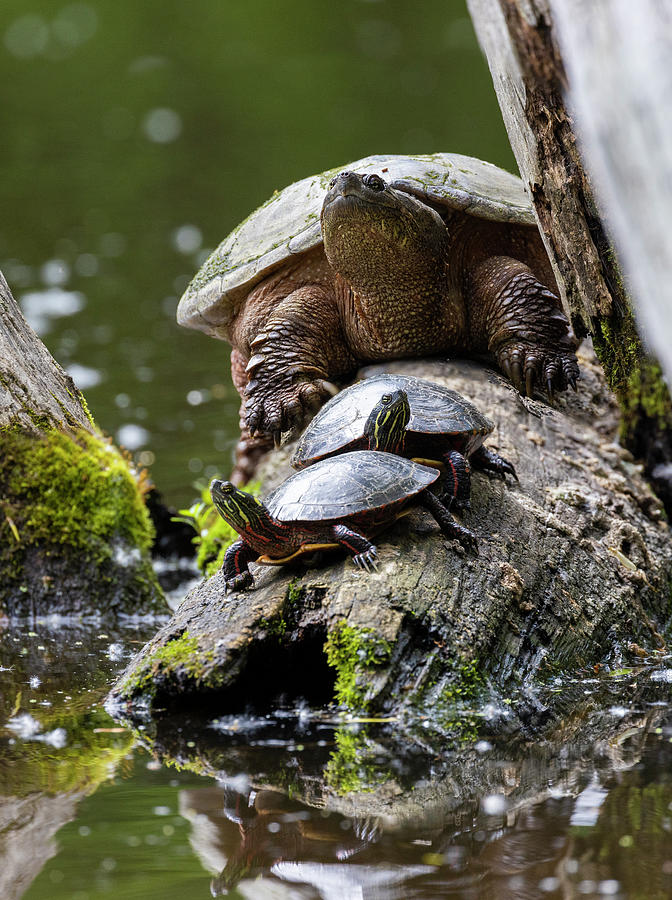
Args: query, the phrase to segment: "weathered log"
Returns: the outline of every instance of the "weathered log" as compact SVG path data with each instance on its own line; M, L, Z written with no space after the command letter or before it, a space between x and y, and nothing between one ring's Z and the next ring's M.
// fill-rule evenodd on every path
M669 222L672 199L672 123L669 92L672 61L672 7L657 0L640 0L636 4L623 0L549 0L567 78L567 100L574 121L581 152L602 217L615 246L647 340L663 364L668 378L672 377L672 305L670 301L672 278L672 238Z
M639 338L617 260L593 195L593 180L600 184L602 167L593 142L586 140L582 144L568 107L582 110L579 125L593 116L594 97L612 92L614 105L621 102L609 83L609 74L622 63L614 45L606 55L610 62L606 77L602 70L602 57L586 38L580 45L575 39L577 34L596 36L602 27L601 47L609 43L611 34L623 30L618 4L557 3L552 0L467 0L480 44L488 61L504 121L522 177L532 197L538 222L567 311L578 336L590 333L609 384L618 397L622 412L621 439L643 461L669 511L672 507L672 403L658 363L648 356ZM639 96L633 93L633 100L617 113L613 106L597 108L601 124L607 115L622 121L604 136L612 161L630 144L626 136L648 134L639 114ZM638 250L658 228L659 233L637 264L652 275L659 269L649 269L648 259L666 239L667 226L652 224L635 236L640 221L622 209L629 246ZM576 78L568 81L564 53L568 53L572 74L591 65L601 68L589 99ZM628 6L628 21L638 26L643 22L640 5ZM632 151L625 153L615 172L625 173ZM670 270L659 282L659 292L666 295ZM619 202L630 172L618 181ZM662 30L669 17L657 3ZM636 145L642 156L640 166L649 165L639 141ZM641 213L646 216L646 203L642 194ZM622 258L630 275L629 256ZM655 87L650 94L654 106L657 93ZM665 181L665 168L657 176ZM654 3L643 6L651 11Z
M488 681L495 690L510 690L555 670L600 662L620 643L637 642L652 648L663 641L657 631L668 615L672 549L663 510L629 453L613 442L617 418L615 405L590 357L581 356L584 375L579 393L562 399L558 409L522 399L502 378L469 362L409 362L389 364L385 369L432 378L466 394L497 426L489 444L515 464L520 484L473 476L472 509L463 519L479 538L479 556L472 556L446 540L423 511L404 518L379 539L380 571L376 574L360 573L349 560L331 558L320 567L288 569L258 568L255 590L227 596L220 573L199 585L184 601L175 616L136 657L113 690L112 701L132 710L149 707L155 712L216 700L218 712L241 710L248 702L269 702L284 693L318 702L336 701L377 714L393 714L412 723L420 715L430 715L437 728L449 729L455 696L472 696ZM289 470L276 464L275 472L265 471L267 489ZM521 701L521 718L531 713Z
M126 458L96 429L83 397L70 377L61 369L26 322L5 281L0 274L0 610L9 615L119 611L128 612L165 612L166 608L148 556L153 533L137 477Z

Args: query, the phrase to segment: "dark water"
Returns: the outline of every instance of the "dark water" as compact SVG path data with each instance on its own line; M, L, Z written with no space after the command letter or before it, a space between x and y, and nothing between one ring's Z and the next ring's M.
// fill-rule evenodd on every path
M469 713L479 721L477 736L435 752L398 742L393 722L347 721L334 710L312 711L298 701L266 717L255 713L149 722L132 731L103 712L100 703L111 680L157 624L138 622L112 628L101 624L51 621L9 626L0 634L2 726L0 733L0 897L66 900L234 897L342 900L396 898L661 898L672 896L672 656L631 669L581 672L550 684L546 691L565 693L569 712L562 732L534 742L495 728L488 707Z
M98 423L146 465L169 502L180 505L193 499L193 481L228 471L236 435L238 402L229 381L227 346L175 326L174 313L179 295L207 252L274 190L308 174L372 153L452 151L472 154L514 168L487 72L462 2L382 0L263 2L68 2L5 0L0 11L1 124L0 265L35 329L83 389ZM0 625L0 897L69 900L232 896L258 898L491 898L574 897L666 898L672 895L672 723L669 661L595 685L584 673L555 689L574 691L580 725L544 744L490 734L485 712L479 742L438 753L398 749L392 723L341 723L332 711L297 709L262 720L253 716L132 731L104 713L101 703L113 678L158 624L53 621Z

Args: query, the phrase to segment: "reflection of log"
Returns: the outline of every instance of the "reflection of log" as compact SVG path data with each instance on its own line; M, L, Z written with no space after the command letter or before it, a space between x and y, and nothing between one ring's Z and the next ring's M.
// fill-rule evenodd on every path
M157 723L152 740L144 731L140 739L162 760L216 779L218 785L180 792L180 813L193 822L190 842L205 868L216 874L211 887L214 896L229 894L237 887L247 896L255 879L313 885L320 897L330 883L367 890L376 871L381 879L394 878L398 896L462 895L468 885L477 885L479 897L514 898L539 896L539 882L559 876L568 880L564 896L573 896L572 887L588 877L598 882L610 873L637 894L637 873L630 871L633 860L614 849L607 859L595 852L595 832L604 834L604 845L614 844L625 834L647 833L647 867L660 874L669 853L665 833L671 788L656 776L669 760L664 737L656 737L666 719L666 686L641 671L618 685L633 705L628 715L593 708L613 687L606 676L594 696L586 696L586 682L562 685L566 705L571 711L558 730L543 741L526 741L519 735L431 755L395 741L396 726L358 726L376 731L369 750L377 762L377 777L346 796L333 790L323 758L336 752L332 734L321 724L303 720L300 743L278 741L279 719L265 720L273 741L264 741L263 717L239 717L237 730L224 738L208 719L200 723L170 720ZM646 896L665 896L664 879L650 878L658 889ZM581 871L569 872L562 863L567 859L581 860ZM656 770L645 763L657 752L663 754ZM358 759L361 772L371 771L364 758ZM343 725L340 730L355 733L357 726Z
M414 513L379 538L380 572L371 576L357 571L351 562L335 556L318 569L259 569L256 590L226 597L220 574L203 583L188 596L171 622L144 648L117 685L113 696L135 702L147 697L156 709L194 701L195 694L226 690L217 702L219 712L244 708L246 702L271 699L285 692L322 702L332 699L335 674L337 697L357 707L367 701L372 712L430 713L438 727L442 713L448 718L456 680L468 695L480 679L470 664L501 688L549 670L545 667L597 663L620 638L656 644L656 623L666 615L672 551L662 509L627 452L613 444L614 409L593 364L583 358L580 394L561 400L558 410L522 400L502 379L470 363L396 363L388 369L442 380L471 398L498 426L489 443L515 464L521 484L492 481L478 473L473 477L472 510L462 520L478 534L480 556L467 555L445 540L425 513ZM330 676L322 649L326 640L334 670Z
M5 900L17 900L24 895L41 870L58 849L54 836L59 829L75 818L77 806L84 793L71 793L53 796L43 793L36 793L26 797L3 797L0 806L0 858L3 864L0 870L0 896Z
M628 45L625 29L639 30L649 13L648 29L658 16L662 33L670 16L660 3L627 4L623 3L540 0L468 0L469 10L490 68L503 117L520 171L533 200L540 227L567 308L578 335L591 333L599 359L623 409L622 435L628 448L643 460L669 510L672 506L672 479L666 465L672 461L672 403L658 365L644 354L616 263L593 197L591 178L602 184L609 168L618 205L626 203L618 217L623 223L618 229L611 204L604 208L622 248L626 241L630 251L622 257L635 289L647 290L643 283L657 280L656 296L668 306L672 252L667 221L669 210L670 149L661 141L655 158L661 170L652 169L647 146L658 139L653 123L664 120L669 145L669 116L664 108L656 109L656 91L667 91L665 73L669 71L669 51L658 73L650 62L651 85L639 84L633 79L627 91L630 100L623 107L621 94L610 80L621 66L617 32ZM650 190L668 195L650 204L637 176L628 188L629 175L645 170ZM578 137L591 137L580 146L568 106L579 108ZM642 64L629 53L624 71ZM636 270L648 274L638 282L631 264L636 256ZM606 49L607 69L603 71L601 46ZM594 129L602 128L598 149ZM659 52L665 37L655 45Z
M131 612L149 608L164 609L148 555L151 538L151 528L136 480L124 458L96 429L82 396L24 320L6 284L0 274L0 610L12 614L117 610Z

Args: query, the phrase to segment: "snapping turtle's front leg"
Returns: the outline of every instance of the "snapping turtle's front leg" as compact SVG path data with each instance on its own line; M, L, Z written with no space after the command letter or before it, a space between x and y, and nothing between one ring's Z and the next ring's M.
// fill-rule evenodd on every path
M239 350L235 348L231 351L231 372L233 382L241 398L240 413L240 436L235 449L235 463L229 479L238 487L247 484L254 476L258 462L262 455L273 447L273 440L269 435L252 436L247 426L245 418L247 377L246 370L247 360Z
M246 387L245 419L251 434L268 433L277 441L282 432L300 427L310 408L318 408L334 391L330 379L348 374L356 368L356 361L346 344L337 308L332 295L320 287L306 286L293 291L277 305L261 331L250 342L251 356L246 369L249 380Z
M553 390L564 390L569 385L575 388L579 373L575 352L575 345L567 319L561 311L558 298L538 280L530 268L520 261L509 257L498 256L488 258L475 267L469 278L471 296L470 313L473 322L472 333L484 334L488 340L487 349L494 354L500 367L520 392L531 396L535 388L544 388L552 399Z

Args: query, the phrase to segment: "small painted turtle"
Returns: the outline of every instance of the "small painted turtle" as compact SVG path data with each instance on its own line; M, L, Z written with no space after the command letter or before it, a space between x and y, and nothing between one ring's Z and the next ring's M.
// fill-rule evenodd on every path
M395 455L369 451L355 451L324 460L289 477L262 502L228 482L214 479L211 485L211 495L217 511L241 536L226 552L223 569L227 590L238 590L254 583L248 568L249 562L274 565L286 563L301 555L340 546L350 552L357 567L368 570L376 562L377 549L368 538L395 521L408 504L420 504L430 511L445 534L458 540L468 548L475 548L476 543L474 534L457 523L442 502L428 489L440 476L439 471Z
M504 478L507 473L517 478L513 465L483 445L483 441L494 429L493 424L477 408L458 393L433 382L409 376L382 374L361 381L343 390L323 407L302 435L291 462L295 468L302 469L330 456L359 449L383 450L428 463L435 460L445 465L444 497L458 508L468 506L470 490L470 462L475 468L494 473ZM387 416L400 416L400 427L396 429L382 429L378 426L380 406L388 408ZM405 404L400 398L402 393L407 399Z
M444 504L428 489L441 477L438 469L425 466L392 453L360 450L321 460L289 477L262 502L228 482L214 479L211 485L211 494L216 510L242 537L226 551L223 569L227 590L237 590L253 583L248 563L283 564L303 554L340 546L352 555L356 565L367 570L376 563L377 550L369 538L394 521L409 504L416 503L429 510L445 534L476 550L476 540L473 533L456 522ZM392 445L401 441L408 419L408 399L402 390L392 404L378 403L374 427L383 443Z

